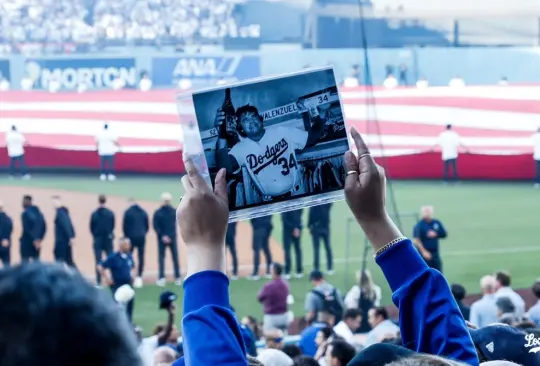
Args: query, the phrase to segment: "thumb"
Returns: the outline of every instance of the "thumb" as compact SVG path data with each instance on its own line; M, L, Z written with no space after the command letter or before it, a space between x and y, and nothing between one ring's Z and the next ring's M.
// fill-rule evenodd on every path
M214 191L215 195L217 196L228 204L228 198L226 176L226 171L224 168L220 169L216 176L214 186L215 186Z
M357 159L355 155L351 151L347 151L344 156L344 167L346 172L345 185L345 190L351 189L355 187L359 181L359 168Z

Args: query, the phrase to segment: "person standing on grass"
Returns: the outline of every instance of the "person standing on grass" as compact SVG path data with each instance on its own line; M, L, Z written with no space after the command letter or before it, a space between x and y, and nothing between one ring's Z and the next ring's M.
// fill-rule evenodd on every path
M40 256L41 245L46 233L46 223L43 215L38 207L33 204L33 198L29 195L25 195L23 198L23 212L21 216L22 226L22 232L20 240L20 250L21 258L23 262L31 260L39 260Z
M107 257L113 253L113 246L115 222L115 216L113 211L106 207L106 199L105 195L101 195L98 197L99 207L91 214L90 229L93 239L93 249L95 257L96 266L100 264L103 258L104 252ZM101 274L99 270L96 270L96 282L97 286L101 286Z
M252 275L248 278L251 280L259 280L260 252L262 250L266 259L266 273L265 277L271 278L271 273L270 273L272 261L272 256L269 245L270 236L273 228L272 221L272 215L268 216L264 216L251 219L251 223L253 228L253 245L252 243L254 257L253 262L253 270Z
M330 236L330 215L332 203L315 206L309 208L308 227L312 236L314 256L314 269L319 270L320 268L320 242L322 241L326 252L327 266L327 274L332 275L333 273L333 257Z
M156 284L161 287L165 286L166 282L165 269L165 259L166 249L169 248L172 258L175 280L176 285L180 286L182 282L179 263L177 238L176 217L176 209L171 205L172 197L170 193L166 192L161 195L162 202L162 206L156 210L153 216L153 226L158 238L158 255L159 277Z
M100 180L104 181L106 180L113 181L116 179L114 167L115 154L119 151L120 147L117 136L109 130L109 124L104 124L102 131L96 136L97 151L100 158Z
M532 139L533 146L534 150L533 153L533 158L535 162L535 174L534 187L538 189L540 189L540 128L539 126L535 134L533 134Z
M11 130L6 133L5 140L9 158L10 160L9 175L11 179L15 176L16 172L16 165L19 165L19 170L23 177L23 179L30 179L30 174L27 173L25 162L25 152L24 147L26 144L26 140L23 134L18 131L15 125L11 126Z
M76 268L73 258L72 248L73 248L75 236L75 231L67 208L62 204L60 196L53 196L52 198L53 204L56 210L56 214L54 223L55 225L55 239L54 256L56 261L63 262L72 267Z
M446 184L451 181L458 182L458 174L457 163L459 152L459 147L465 147L461 141L459 134L454 131L451 124L448 124L445 131L440 134L437 142L433 149L437 146L439 146L441 150L441 154L443 162L443 179ZM452 170L452 178L450 178L450 170Z
M413 241L419 252L426 262L428 266L437 270L442 273L442 262L439 249L439 239L443 239L447 237L447 233L442 223L438 220L433 218L433 206L425 206L421 208L421 220L415 225L413 233Z
M0 202L0 259L4 268L9 266L10 264L11 238L13 230L13 223L11 218L4 212L3 208L3 204L4 203Z
M231 280L238 280L238 261L236 247L236 229L237 223L233 222L228 224L225 241L226 245L229 249L231 255L233 271L232 272Z
M303 277L302 254L301 242L302 218L303 209L298 210L288 211L281 214L283 225L283 243L285 259L285 279L290 279L291 273L291 244L294 249L296 262L296 270L295 277L299 278Z
M133 252L136 248L138 257L137 276L134 281L134 288L141 288L143 284L142 276L143 278L145 247L146 236L149 230L149 218L147 212L138 204L134 198L128 198L129 208L125 211L123 219L123 230L124 236L128 238L131 242L131 253L133 256Z
M283 270L283 266L277 263L272 263L272 280L266 283L258 294L257 299L263 306L264 313L263 322L263 328L265 332L273 329L277 329L286 332L292 319L288 310L288 304L287 300L290 293L288 284L282 279Z

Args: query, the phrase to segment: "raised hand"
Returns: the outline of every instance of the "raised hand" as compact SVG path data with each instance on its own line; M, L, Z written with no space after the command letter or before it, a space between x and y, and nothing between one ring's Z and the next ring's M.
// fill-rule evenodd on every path
M214 121L214 127L218 129L220 128L225 121L226 117L224 111L223 112L222 108L219 108L216 113L216 115Z

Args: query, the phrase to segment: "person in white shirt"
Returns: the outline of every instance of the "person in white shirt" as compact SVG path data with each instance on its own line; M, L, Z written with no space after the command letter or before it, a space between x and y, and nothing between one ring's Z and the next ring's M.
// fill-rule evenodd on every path
M449 182L449 176L450 168L452 171L452 180L456 182L458 181L457 161L460 146L465 147L461 141L460 136L456 132L452 130L452 125L448 124L445 131L440 134L436 145L440 146L444 166L443 175L443 179L445 182Z
M536 132L532 137L533 151L533 158L535 161L536 170L535 173L534 187L538 189L539 187L540 189L540 128L539 126Z
M116 76L112 82L112 89L117 91L123 89L126 85L125 81L121 78L118 76L117 78Z
M525 303L522 297L511 288L511 277L509 273L504 271L500 271L495 273L496 287L496 291L494 296L496 300L505 297L509 298L512 302L515 308L515 316L523 316L525 313Z
M107 180L112 181L116 179L114 172L114 162L115 154L120 150L120 146L117 140L117 136L110 131L108 124L105 124L102 131L96 136L97 148L98 154L100 157L101 167L101 171L100 178L102 181Z
M419 89L425 89L429 87L429 83L428 82L424 77L420 77L416 83L416 87Z
M366 269L363 272L359 270L356 274L356 280L357 284L352 287L346 295L344 301L346 308L356 308L362 310L363 314L367 314L370 308L380 306L381 296L381 288L374 283L370 271ZM367 317L362 317L362 322L358 332L363 333L369 332L371 329Z
M29 91L33 89L34 84L34 80L28 76L26 76L22 79L21 80L21 89L24 91Z
M343 320L334 326L333 330L336 335L341 337L349 343L354 345L356 342L354 335L356 331L360 327L362 319L362 311L358 309L349 309L345 311L343 316Z
M483 296L483 297L472 304L470 308L470 317L469 321L478 328L482 328L498 321L496 301L494 294L496 285L495 276L487 275L480 279L480 286Z
M392 89L396 88L399 84L398 80L391 74L390 73L383 83L383 86L387 89Z
M52 78L49 82L48 87L48 91L51 93L56 93L60 90L61 86L60 82L55 78Z
M384 338L388 336L392 336L396 337L400 331L399 327L390 320L387 310L383 307L377 307L369 310L368 315L368 321L371 325L372 329L368 334L366 341L364 345L367 347L373 344L381 342Z
M31 178L26 169L24 156L25 152L24 148L26 141L24 135L17 130L16 126L11 126L11 130L6 133L5 140L6 145L10 162L9 175L11 179L15 176L16 172L17 164L20 172L25 180Z
M148 75L149 74L143 74L140 81L139 82L139 90L144 92L149 91L152 87L152 81Z
M168 317L167 325L161 325L155 328L154 335L142 339L140 328L135 330L135 331L140 341L138 348L138 352L143 362L143 366L153 366L155 353L159 347L168 343L175 342L179 337L178 330L174 324L175 320L176 307L175 303L171 303L167 309Z
M10 88L10 84L9 80L8 80L1 75L0 76L0 91L8 91Z
M449 87L456 88L461 88L465 87L465 83L463 79L460 76L456 75L451 79L449 83Z

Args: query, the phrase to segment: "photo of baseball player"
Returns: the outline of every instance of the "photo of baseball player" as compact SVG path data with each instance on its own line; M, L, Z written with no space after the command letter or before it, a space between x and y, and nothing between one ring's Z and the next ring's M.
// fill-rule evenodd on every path
M344 181L344 173L340 156L349 148L341 105L332 68L274 79L209 91L193 95L195 109L211 180L220 168L226 168L229 193L230 210L236 210L270 204L342 189Z

